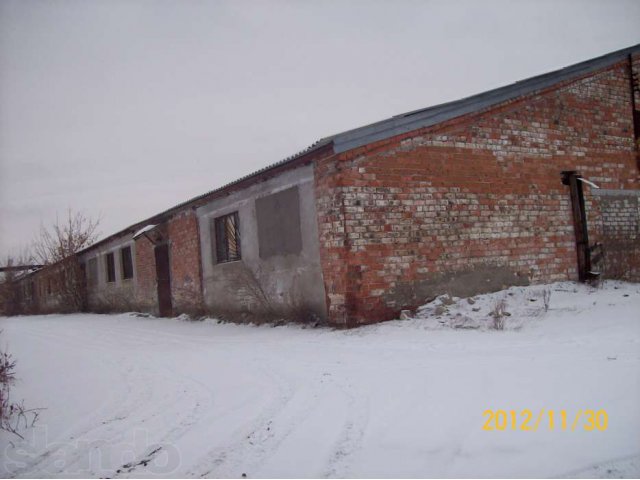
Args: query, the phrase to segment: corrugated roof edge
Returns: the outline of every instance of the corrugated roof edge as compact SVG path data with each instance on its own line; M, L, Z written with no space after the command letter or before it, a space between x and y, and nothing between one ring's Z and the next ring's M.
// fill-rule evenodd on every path
M139 222L137 222L119 231L106 237L91 245L77 252L77 255L81 255L90 251L118 237L128 234L130 234L146 225L177 212L182 209L191 205L195 205L209 197L222 192L242 182L269 172L269 171L294 161L321 148L331 144L331 138L325 138L317 141L308 147L284 159L269 165L205 193L192 198Z
M154 221L230 188L242 182L261 175L332 143L334 152L339 153L371 143L449 120L466 114L475 112L503 102L541 90L563 81L570 80L621 61L630 54L640 53L640 44L619 50L550 72L516 82L511 84L454 101L397 115L381 121L322 138L302 151L208 192L190 199L111 235L82 250L77 254L81 254Z
M613 52L554 71L546 73L461 99L423 109L412 111L329 137L334 141L334 150L336 154L371 143L422 128L434 125L467 114L479 111L497 104L536 92L552 86L560 82L577 78L593 71L615 64L631 54L640 52L640 43L633 46Z

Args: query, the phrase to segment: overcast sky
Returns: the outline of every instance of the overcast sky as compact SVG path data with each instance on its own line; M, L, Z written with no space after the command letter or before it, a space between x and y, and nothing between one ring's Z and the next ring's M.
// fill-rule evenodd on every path
M16 252L33 238L41 223L48 224L70 207L94 217L102 215L100 230L105 236L167 208L297 152L322 137L408 111L463 97L635 44L640 43L640 1L304 1L62 1L0 0L0 255Z

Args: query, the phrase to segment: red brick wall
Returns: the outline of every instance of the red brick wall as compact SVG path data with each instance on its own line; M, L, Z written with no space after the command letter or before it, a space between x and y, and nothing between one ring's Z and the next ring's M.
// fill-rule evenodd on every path
M140 310L156 313L158 309L157 292L156 269L154 251L154 244L145 236L140 236L135 243L135 292L136 302Z
M396 317L400 309L420 305L429 297L449 291L471 294L516 283L541 282L576 278L576 252L568 189L560 183L561 170L577 170L585 177L608 189L638 189L638 170L636 166L627 64L622 63L578 80L475 114L349 151L316 163L318 213L322 263L331 319L336 323L367 323Z
M344 224L345 213L343 197L342 163L332 156L316 160L314 170L316 201L318 220L318 229L320 248L320 259L322 265L328 316L333 323L345 323L348 317L346 301L347 279L347 241Z
M632 59L632 73L635 79L634 81L636 87L634 91L635 103L636 127L636 137L637 149L636 153L637 157L637 166L640 173L640 55L635 55Z
M183 312L191 313L201 310L203 303L201 280L201 265L199 233L197 219L194 210L187 210L171 218L168 223L168 231L170 243L171 287L174 312L178 313Z
M171 273L171 288L173 309L176 314L185 312L190 313L197 311L202 306L201 268L199 244L199 231L195 214L191 209L176 214L165 223L159 226L148 234L156 241L168 241ZM141 309L158 313L157 284L154 245L145 235L136 240L136 299Z

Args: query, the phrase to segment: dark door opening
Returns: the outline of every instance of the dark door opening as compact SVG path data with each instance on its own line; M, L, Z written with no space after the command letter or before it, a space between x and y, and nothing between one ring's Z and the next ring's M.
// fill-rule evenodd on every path
M562 171L562 183L569 186L570 192L572 212L576 242L578 277L580 282L587 282L596 279L600 274L592 271L592 260L591 255L592 249L589 244L587 219L584 198L582 177L575 171Z
M171 286L169 253L169 245L165 242L164 244L158 245L154 248L156 268L159 315L162 317L168 317L172 316Z

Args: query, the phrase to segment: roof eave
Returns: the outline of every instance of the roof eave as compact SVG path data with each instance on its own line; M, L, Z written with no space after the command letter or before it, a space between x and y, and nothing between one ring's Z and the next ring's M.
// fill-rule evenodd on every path
M194 209L218 196L224 195L236 189L244 188L250 184L257 182L282 170L293 168L298 164L303 164L310 161L325 152L333 152L333 143L331 138L327 137L316 142L300 152L233 181L213 190L192 198L146 219L131 225L77 252L76 255L82 255L115 239L126 235L130 235L149 224L159 224L165 222L169 217L188 209Z
M361 146L415 130L436 125L454 118L480 111L495 105L540 91L562 82L578 78L587 74L615 64L625 59L631 54L640 53L640 44L639 44L560 69L523 80L501 87L454 101L419 110L409 112L378 122L337 134L333 137L335 153L341 153Z

